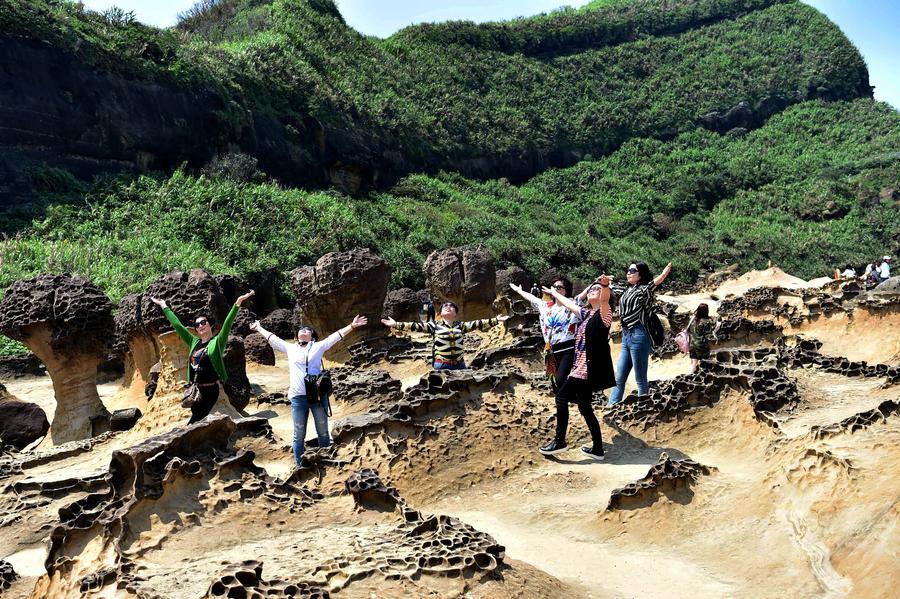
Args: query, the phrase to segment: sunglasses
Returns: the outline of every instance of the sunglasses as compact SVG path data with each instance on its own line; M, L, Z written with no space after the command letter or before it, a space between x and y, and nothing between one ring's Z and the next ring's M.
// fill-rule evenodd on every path
M561 284L555 284L551 286L556 289L565 289L565 285Z
M588 291L590 292L594 292L599 291L602 289L602 286L598 284L591 286Z
M625 271L629 274L635 274L639 272L637 268L636 268L630 267L632 268L629 268Z
M202 319L197 321L196 320L195 325L198 327L202 326L210 324L209 323L209 321L205 319Z

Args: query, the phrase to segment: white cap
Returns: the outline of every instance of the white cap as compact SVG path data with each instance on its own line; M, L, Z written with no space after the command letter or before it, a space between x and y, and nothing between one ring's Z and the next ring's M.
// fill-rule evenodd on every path
M891 256L887 255L883 257L883 260L888 261L892 260L891 259Z

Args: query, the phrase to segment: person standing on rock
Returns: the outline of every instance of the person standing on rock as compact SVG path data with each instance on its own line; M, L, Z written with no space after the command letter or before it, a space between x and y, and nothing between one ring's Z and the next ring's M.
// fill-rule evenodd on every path
M622 329L622 342L616 372L616 386L607 405L612 406L618 403L623 398L626 381L633 367L638 391L641 397L649 392L648 374L649 358L652 348L648 331L649 321L653 314L655 302L655 292L671 272L673 264L669 263L658 277L653 278L648 266L643 262L637 261L630 264L626 272L627 286L613 286L612 292L618 300L620 321Z
M297 343L288 343L262 327L259 321L252 323L249 327L264 337L273 349L287 355L290 385L288 393L291 403L293 426L293 451L296 465L299 466L305 449L305 439L309 413L312 412L318 440L319 447L324 448L330 446L330 437L328 423L328 393L322 393L320 397L311 397L308 393L306 382L307 375L315 376L321 373L324 353L355 329L365 326L368 322L366 317L358 315L349 324L320 341L314 328L310 326L301 327L297 334Z
M710 341L716 339L716 334L722 322L715 323L710 319L708 303L701 303L697 307L687 329L689 337L689 357L691 361L690 374L694 373L699 369L700 361L710 358Z
M574 313L558 301L546 302L535 294L527 292L519 285L510 282L510 287L538 310L539 314L541 329L545 342L545 362L546 374L552 379L554 392L559 390L571 371L575 353L575 339L581 313ZM573 285L569 279L561 277L552 283L551 288L567 298L572 297Z
M189 348L188 383L196 385L199 390L200 399L191 406L192 415L188 424L198 422L207 416L215 405L219 394L219 382L223 383L228 379L223 356L229 333L240 306L256 292L252 291L238 297L225 319L219 332L214 336L212 327L215 323L213 317L206 315L199 315L194 322L198 336L192 335L168 306L165 301L157 298L151 298L152 302L159 306L179 336Z
M434 370L457 370L466 368L463 356L462 338L466 333L476 330L486 330L508 319L510 316L501 316L493 318L470 321L457 321L458 313L458 308L456 304L448 301L443 303L441 309L441 318L432 322L398 322L392 318L385 318L381 320L383 325L400 330L405 330L430 333L433 337L432 363Z
M581 447L581 453L595 460L604 460L600 425L592 406L592 398L595 391L611 388L616 384L608 340L609 329L612 321L612 310L610 304L610 277L603 275L587 291L588 308L583 307L553 288L545 289L558 303L577 315L580 322L576 333L574 351L575 356L571 372L563 383L556 396L556 431L554 439L538 451L544 455L552 455L568 450L566 439L569 416L568 403L575 403L585 420L592 438L592 445Z

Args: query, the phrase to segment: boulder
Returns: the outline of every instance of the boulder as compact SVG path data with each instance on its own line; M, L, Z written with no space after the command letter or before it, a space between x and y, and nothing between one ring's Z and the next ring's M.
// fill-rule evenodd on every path
M289 342L295 339L297 331L301 324L295 320L295 314L293 310L280 308L273 311L260 321L264 329Z
M879 296L896 295L900 295L900 276L896 276L888 279L878 285L869 292L869 295Z
M422 310L423 306L431 301L428 295L427 291L414 291L408 288L403 288L392 290L387 293L384 305L384 315L395 319L395 320L403 322L422 320Z
M355 249L350 251L329 253L320 258L315 265L297 268L291 272L291 283L298 307L303 312L304 322L315 327L321 338L349 324L356 314L367 316L369 323L363 333L368 336L385 336L388 330L380 324L388 284L392 270L385 260L368 249Z
M50 436L55 444L88 438L108 428L108 413L97 393L97 373L100 362L112 346L114 326L111 301L101 290L86 279L64 275L43 274L31 279L17 281L8 288L0 305L0 332L25 344L45 365L53 383L57 405Z
M239 411L243 410L249 403L251 392L250 383L246 373L246 357L243 339L232 335L228 338L223 357L228 378L222 386L232 406Z
M255 363L270 366L274 366L276 362L275 352L265 338L256 333L252 333L243 339L246 358Z
M32 403L20 401L8 393L5 387L0 383L0 446L7 445L20 450L46 435L50 427L46 414L40 407Z
M459 306L461 320L469 320L493 316L492 304L496 296L496 273L492 257L484 246L470 247L453 248L432 252L427 258L424 267L428 289L432 295L444 301L452 301Z

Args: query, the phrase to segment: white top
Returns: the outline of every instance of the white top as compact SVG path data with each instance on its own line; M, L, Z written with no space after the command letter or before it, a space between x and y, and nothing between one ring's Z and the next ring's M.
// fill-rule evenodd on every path
M885 279L890 278L890 266L888 262L883 262L880 269L879 273L881 278Z
M304 379L307 373L307 367L310 374L319 374L322 369L322 360L325 352L342 339L340 332L336 331L323 340L314 342L304 346L294 343L288 343L273 334L268 334L268 342L274 349L287 355L289 367L290 386L288 394L288 398L300 395L306 395Z
M851 278L856 277L856 272L853 268L849 268L842 271L844 272L840 274L844 277Z

